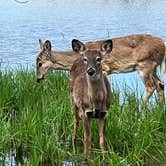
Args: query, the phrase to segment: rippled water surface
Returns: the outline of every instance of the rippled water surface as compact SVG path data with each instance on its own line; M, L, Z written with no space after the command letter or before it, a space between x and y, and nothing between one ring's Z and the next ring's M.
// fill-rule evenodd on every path
M135 33L149 33L163 38L166 40L166 0L86 0L36 0L28 0L28 3L18 3L13 0L0 0L0 59L2 66L6 66L15 67L19 65L28 65L34 67L35 65L35 58L39 50L38 39L40 38L44 40L47 39L52 40L53 48L57 50L66 50L71 48L71 41L73 38L77 38L83 41L96 40L121 36ZM123 80L132 87L137 87L135 80L141 83L139 86L143 86L140 80L136 73L130 74L121 74L114 76L119 81Z

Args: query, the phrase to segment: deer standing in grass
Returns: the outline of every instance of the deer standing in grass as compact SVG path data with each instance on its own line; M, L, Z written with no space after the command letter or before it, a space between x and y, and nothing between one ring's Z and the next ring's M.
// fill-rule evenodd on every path
M107 75L114 73L125 73L134 71L138 71L145 85L146 93L144 99L145 102L149 100L154 91L156 90L158 94L160 99L162 100L164 96L164 84L156 74L157 67L160 66L161 72L162 77L166 72L166 45L162 39L151 35L143 34L139 34L137 35L131 35L112 39L114 47L111 53L110 53L104 58L102 62L103 70ZM77 58L76 54L72 51L59 52L51 50L51 43L47 40L44 44L41 40L39 41L40 45L41 51L37 57L36 61L37 69L37 79L39 83L43 79L48 70L53 69L70 70L73 63ZM88 42L84 45L88 48L91 49L99 48L100 46L105 40L100 40L102 41L96 41Z
M73 38L72 43L72 47L75 52L82 57L76 60L71 68L70 75L70 87L72 102L73 107L75 116L73 140L74 146L76 141L76 137L80 119L82 119L84 128L84 151L86 158L89 156L91 149L91 128L90 126L91 118L99 118L99 140L102 151L106 150L105 132L106 122L106 114L109 108L111 100L111 94L110 85L108 79L104 73L103 75L101 62L104 56L108 56L106 54L110 53L112 49L112 40L105 41L101 45L100 50L94 49L87 49L85 45L81 42ZM103 157L104 160L104 154Z

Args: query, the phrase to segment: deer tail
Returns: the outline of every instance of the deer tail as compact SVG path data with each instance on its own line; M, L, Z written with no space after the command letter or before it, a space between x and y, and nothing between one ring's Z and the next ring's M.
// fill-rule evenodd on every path
M166 42L164 42L165 46L165 54L161 63L160 70L162 81L164 78L165 73L166 75Z

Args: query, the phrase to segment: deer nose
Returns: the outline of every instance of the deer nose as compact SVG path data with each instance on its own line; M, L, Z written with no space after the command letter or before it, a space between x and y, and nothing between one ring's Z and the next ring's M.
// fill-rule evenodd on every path
M96 70L93 68L88 68L87 72L89 76L93 76L95 74Z
M44 81L44 76L40 77L42 78L37 78L37 83L40 83L43 79Z

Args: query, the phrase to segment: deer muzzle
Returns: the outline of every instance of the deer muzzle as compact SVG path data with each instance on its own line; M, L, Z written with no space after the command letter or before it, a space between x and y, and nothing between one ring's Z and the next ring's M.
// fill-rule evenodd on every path
M96 72L95 68L89 67L91 68L88 68L87 72L90 77L93 77L94 76Z
M38 78L37 79L37 83L40 83L43 79L44 81L44 74L42 77Z

